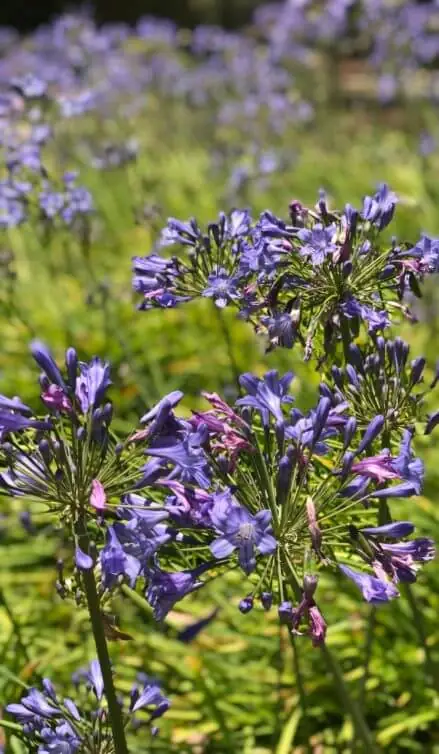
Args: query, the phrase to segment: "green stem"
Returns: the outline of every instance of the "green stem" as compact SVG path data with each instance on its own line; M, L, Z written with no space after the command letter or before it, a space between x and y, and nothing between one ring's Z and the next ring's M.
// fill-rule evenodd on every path
M99 600L93 568L81 572L97 654L103 678L105 694L107 700L109 716L113 737L115 754L128 754L122 710L117 697L114 685L110 658L101 615ZM90 553L90 544L84 522L79 521L76 531L81 543L81 548L85 553Z
M239 384L240 370L235 357L233 348L233 344L229 329L222 310L221 310L216 306L214 306L226 346L228 356L234 381L239 389Z
M338 662L324 642L320 647L329 671L330 671L336 682L336 688L343 706L352 718L358 739L361 740L364 746L364 751L368 754L378 754L379 750L376 745L368 726L363 716L359 705L351 696L347 685L344 679L342 670Z
M342 338L344 357L346 364L350 364L349 353L349 347L351 343L351 339L350 334L349 327L347 319L343 315L340 318L340 326Z
M304 716L306 716L307 707L306 696L304 685L302 672L300 667L299 656L297 648L297 644L296 637L288 630L291 645L293 653L293 660L294 670L299 698L301 708Z

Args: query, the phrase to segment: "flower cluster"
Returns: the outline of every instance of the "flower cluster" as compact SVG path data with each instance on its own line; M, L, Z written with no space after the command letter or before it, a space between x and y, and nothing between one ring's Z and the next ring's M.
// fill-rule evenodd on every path
M247 210L234 210L229 215L221 214L218 221L210 224L204 233L194 219L186 223L171 218L161 235L160 246L177 245L187 254L169 258L154 253L146 257L134 257L133 287L143 298L138 308L145 310L155 307L169 308L199 296L211 298L218 307L233 306L238 310L239 316L251 322L256 331L267 335L270 350L277 346L292 347L297 341L303 344L306 360L315 352L327 356L334 351L341 340L348 342L357 335L361 324L365 325L369 333L375 334L387 328L396 314L412 317L403 297L410 291L418 292L420 279L437 269L437 244L426 238L414 246L387 241L380 233L391 223L398 198L383 184L375 195L365 197L360 211L347 204L342 212L330 211L322 193L315 209L307 209L298 202L291 202L289 221L284 221L266 210L255 223Z
M265 610L277 604L281 618L295 631L305 630L317 644L324 639L325 626L314 598L319 570L325 567L344 574L355 581L367 601L378 602L398 596L397 582L414 580L418 566L434 557L433 541L426 539L405 539L415 528L408 522L398 522L391 526L374 526L380 500L421 494L424 465L412 454L412 434L406 430L396 455L387 450L374 454L373 447L380 447L386 424L384 416L376 415L361 432L348 402L322 395L314 409L304 414L294 407L289 388L293 374L280 378L276 372L269 372L261 379L247 373L240 380L244 394L232 408L216 394L206 394L211 409L193 414L192 420L180 419L174 410L182 394L170 394L143 418L149 439L145 477L137 487L149 488L142 494L127 495L119 509L119 521L109 528L107 542L99 556L104 585L110 588L123 578L134 587L140 576L157 619L163 619L179 599L203 586L202 574L239 567L248 579L248 590L240 604L241 612L248 612L258 598ZM172 563L174 571L163 570L162 563Z
M78 364L74 349L67 349L65 377L46 348L39 342L33 344L33 354L42 371L42 399L50 413L36 418L18 398L1 398L2 451L9 468L0 476L6 492L45 501L75 532L77 573L93 570L98 581L101 606L124 581L134 588L141 585L157 619L162 619L182 597L202 587L207 573L217 576L231 568L240 568L248 585L239 609L247 613L258 598L265 610L276 604L282 619L295 631L306 631L317 644L325 638L324 620L315 601L318 573L323 567L354 579L367 601L380 602L398 595L398 582L415 580L418 566L432 557L434 549L431 539L407 539L414 526L406 521L377 526L380 501L421 494L424 466L412 451L412 430L400 431L400 446L387 445L393 413L376 413L365 423L349 392L351 384L321 385L321 395L315 407L304 414L295 405L289 389L294 375L269 372L261 379L247 372L240 377L241 396L232 407L216 394L204 394L211 408L182 419L176 411L183 395L179 390L167 395L141 418L141 427L133 430L124 442L118 442L110 430L111 406L105 396L110 383L108 366L98 359ZM395 352L409 353L404 343L396 341L385 346L381 366L390 358L403 370L406 361L395 359ZM387 392L379 382L366 390L368 369L356 361L363 380L357 384L358 394ZM408 385L418 384L423 364L412 366ZM60 594L69 592L62 574L59 583ZM394 381L389 369L384 369L385 378Z
M114 751L104 694L104 683L100 666L98 660L93 660L88 667L74 674L72 680L77 689L76 702L69 698L60 698L48 677L43 680L41 690L32 687L24 694L19 703L12 703L7 706L7 710L22 726L22 736L29 750L38 754L91 754L110 754ZM156 682L141 674L131 690L129 703L123 710L125 725L150 724L166 712L170 703L162 694L160 688ZM152 734L157 730L152 727Z

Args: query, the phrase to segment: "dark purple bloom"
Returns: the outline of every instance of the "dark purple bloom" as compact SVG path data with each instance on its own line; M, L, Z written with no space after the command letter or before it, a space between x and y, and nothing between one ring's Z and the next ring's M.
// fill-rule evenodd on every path
M426 424L424 433L425 435L429 435L437 425L439 422L439 410L436 411L429 415L428 420Z
M234 550L238 548L238 556L240 564L246 574L252 573L256 565L255 549L262 555L272 554L276 550L277 542L273 535L271 523L271 512L267 510L258 511L254 516L245 508L235 503L231 498L223 498L215 501L209 514L213 527L223 535L212 542L209 549L217 559L227 558Z
M374 333L378 330L385 329L390 323L389 316L385 310L377 310L368 305L362 304L355 298L351 296L348 300L344 302L341 306L342 313L349 318L356 317L360 318L366 322L370 333Z
M72 410L72 404L69 398L61 387L53 383L48 386L48 388L42 392L41 398L47 406L55 411L70 413Z
M278 609L278 613L280 621L283 624L289 625L292 623L293 615L293 609L291 601L285 601L280 604Z
M308 608L308 612L309 634L311 638L313 646L315 647L319 646L325 642L327 627L327 625L317 605L314 603Z
M346 576L351 579L362 592L364 598L367 602L378 605L400 595L392 583L363 572L356 571L345 565L338 566Z
M323 264L327 256L332 254L337 250L337 246L335 242L336 228L334 224L326 227L318 222L312 229L302 229L298 231L297 236L304 243L300 250L300 254L304 256L310 256L312 265L317 266Z
M156 567L150 571L146 596L149 603L153 608L155 619L160 621L164 619L168 613L178 601L188 594L199 588L204 584L197 579L212 564L205 564L191 571L185 571L172 573L163 571Z
M194 640L202 630L212 622L216 617L218 613L219 609L215 608L209 615L204 618L198 620L188 626L180 631L177 636L178 640L184 643L188 643Z
M176 407L184 395L182 391L176 390L171 392L165 396L152 408L144 415L142 417L140 421L143 422L148 422L152 420L157 418L158 415L160 415L164 406L168 410Z
M252 596L248 596L242 599L241 599L238 606L241 613L245 614L249 612L253 609L254 601L253 597Z
M275 418L277 423L284 423L284 418L281 406L284 403L290 403L294 400L288 393L289 388L294 375L291 371L279 378L277 370L271 370L265 374L262 379L255 376L250 373L246 373L240 376L239 381L242 388L249 394L235 401L237 406L247 406L260 411L263 425L268 427L270 414Z
M95 357L88 363L81 362L79 365L80 369L80 374L76 382L75 392L83 413L87 413L91 409L95 409L103 402L107 388L111 385L110 374L110 368L108 363L102 361L97 357Z

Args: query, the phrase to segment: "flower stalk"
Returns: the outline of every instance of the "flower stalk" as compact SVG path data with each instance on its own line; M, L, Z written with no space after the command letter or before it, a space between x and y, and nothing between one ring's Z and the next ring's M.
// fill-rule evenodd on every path
M95 644L104 684L104 691L108 706L108 710L113 738L115 754L128 754L122 710L117 697L114 685L110 658L101 615L99 600L93 568L81 571L90 620ZM81 517L76 526L76 533L81 543L81 548L85 553L90 554L90 543L84 522Z

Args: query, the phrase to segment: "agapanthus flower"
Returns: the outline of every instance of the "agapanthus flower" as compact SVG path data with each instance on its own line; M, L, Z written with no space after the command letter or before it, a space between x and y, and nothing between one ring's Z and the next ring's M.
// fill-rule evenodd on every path
M289 388L293 377L270 372L261 379L246 373L240 381L244 393L232 407L216 394L206 394L211 407L208 411L195 413L191 422L178 417L179 394L173 405L165 399L148 412L142 436L151 438L146 453L157 457L158 464L149 478L151 501L139 509L147 514L146 540L133 544L137 522L131 534L123 530L135 518L142 499L131 493L120 513L121 520L114 527L118 532L114 577L105 582L112 588L121 576L132 584L140 578L157 619L164 619L185 595L201 588L208 578L238 565L247 579L238 608L246 614L260 602L264 609L290 601L292 613L284 619L292 631L308 635L316 646L325 639L326 624L316 600L317 574L321 568L342 569L360 586L366 601L385 601L397 595L395 574L405 566L413 575L420 564L429 560L433 544L424 547L415 540L404 540L402 549L415 548L404 554L394 552L385 539L405 537L414 531L410 523L383 529L377 528L379 494L392 497L400 484L410 484L411 494L419 494L423 468L411 449L411 432L403 435L399 454L374 452L386 427L384 415L375 415L364 428L351 414L348 400L334 400L331 390L321 396L315 407L304 413L293 407ZM185 479L179 479L182 445L190 449L195 428L196 439L193 447L201 452L205 471L202 487L192 473ZM225 442L229 435L240 437L245 446L230 463ZM162 530L167 542L159 543L160 526L172 523L172 528ZM137 569L124 559L127 554L134 556ZM357 569L361 561L371 568L369 573ZM312 564L316 575L311 576L303 565ZM158 523L160 509L170 518ZM171 562L174 570L165 570L161 563ZM371 542L368 549L361 545L367 540ZM352 530L362 533L353 538ZM155 424L163 412L164 420ZM352 557L352 567L345 559ZM102 560L103 573L108 568Z
M63 698L58 694L50 680L46 677L42 682L42 690L33 687L23 695L19 703L11 703L5 709L22 727L23 736L31 750L41 754L85 754L92 751L112 751L113 739L108 717L104 692L104 683L99 662L95 658L88 667L75 672L72 678L73 683L76 688L75 699ZM128 700L123 700L122 710L125 725L139 724L142 715L147 714L145 722L150 723L165 713L170 706L170 702L162 693L158 682L140 673L138 679L133 686Z
M246 210L234 210L227 216L221 212L218 222L209 224L205 232L194 219L186 223L172 218L162 233L160 246L179 246L183 251L170 259L155 253L146 258L134 258L134 289L144 296L140 309L175 305L202 296L212 298L218 306L233 306L240 317L251 322L257 333L267 333L271 349L276 346L292 347L297 341L304 345L306 360L314 352L326 357L342 342L352 341L363 325L371 335L384 330L394 321L395 315L412 317L403 296L410 291L419 291L419 284L427 273L436 271L438 265L433 247L426 238L417 245L390 243L381 239L380 233L391 223L398 199L384 183L374 195L365 197L361 211L347 204L343 211L329 210L326 199L318 202L315 208L291 212L289 221L279 218L267 210L254 222Z

